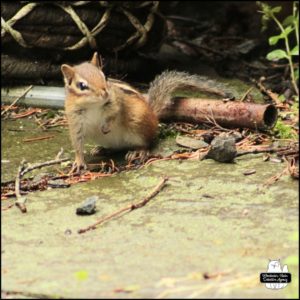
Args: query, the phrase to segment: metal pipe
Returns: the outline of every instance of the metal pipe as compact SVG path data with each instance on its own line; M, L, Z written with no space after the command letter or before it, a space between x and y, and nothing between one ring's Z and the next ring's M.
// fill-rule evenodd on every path
M272 128L276 124L277 118L277 110L275 106L271 104L259 104L236 101L226 101L211 99L189 98L174 98L174 105L165 109L159 120L166 121L185 121L195 123L215 122L224 127L239 127L264 130ZM65 92L63 87L48 87L34 86L23 98L18 101L18 104L40 107L55 108L63 109L64 105ZM2 99L2 103L11 104L15 98L21 95L27 87L10 88L1 88ZM149 98L144 93L145 99Z
M166 108L159 119L166 121L174 121L174 120L191 122L194 123L200 123L215 122L224 127L234 128L232 127L259 129L264 130L272 128L276 124L278 112L275 106L271 104L259 104L234 101L227 101L210 99L190 98L175 98L172 106Z

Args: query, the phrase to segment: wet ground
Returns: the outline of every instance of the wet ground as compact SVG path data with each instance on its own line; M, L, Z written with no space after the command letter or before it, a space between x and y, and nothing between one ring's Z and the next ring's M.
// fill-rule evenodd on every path
M2 212L2 297L40 298L45 297L98 298L102 297L117 298L162 298L239 297L298 298L298 182L286 175L269 187L262 187L266 180L283 169L285 164L270 161L264 162L261 155L247 155L237 158L234 164L222 164L209 159L202 161L170 161L158 162L137 171L130 171L84 183L77 184L65 189L53 189L29 194L27 202L28 214L22 214L15 206ZM73 156L66 129L45 133L37 129L32 120L2 121L2 182L14 179L20 161L24 158L29 162L39 162L53 159L62 145L67 155ZM170 177L166 187L144 207L126 214L82 235L77 234L77 230L93 223L97 219L147 195L165 174ZM293 280L286 288L279 290L269 290L259 280L260 273L267 271L269 259L281 259L281 264L287 264ZM93 195L99 195L96 214L91 216L77 216L75 210L86 198ZM160 148L164 154L175 147L175 139L168 139L160 143ZM25 143L22 139L54 134L54 139ZM242 172L255 168L256 174L245 176ZM2 207L8 205L13 200L2 200Z

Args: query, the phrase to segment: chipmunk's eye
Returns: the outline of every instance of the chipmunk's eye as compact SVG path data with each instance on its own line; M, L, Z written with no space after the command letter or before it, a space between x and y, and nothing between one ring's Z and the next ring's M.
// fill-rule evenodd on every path
M89 89L88 85L83 82L79 82L78 81L77 86L81 91L88 90Z

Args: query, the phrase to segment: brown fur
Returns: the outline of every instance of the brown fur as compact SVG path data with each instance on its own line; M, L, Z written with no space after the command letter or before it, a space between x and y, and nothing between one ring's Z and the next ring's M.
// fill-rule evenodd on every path
M61 69L64 76L65 85L67 94L65 104L65 110L69 125L71 139L76 153L75 165L79 168L84 164L83 149L86 136L90 137L97 143L105 147L116 149L141 149L145 150L149 147L156 137L158 124L158 118L162 112L167 106L172 104L171 98L173 92L180 88L194 88L220 94L224 96L227 94L219 89L216 83L200 76L175 71L165 72L156 78L151 84L148 92L149 96L149 101L144 98L139 92L127 84L114 80L107 81L102 71L102 62L96 52L90 62L85 62L73 67L66 65L62 65Z
M147 148L153 143L155 136L156 138L158 124L158 120L156 116L153 112L149 105L142 96L138 97L137 95L124 95L123 110L122 118L123 120L123 124L139 135L142 136L145 142L145 148Z
M110 148L126 149L147 149L154 140L157 132L158 121L156 116L141 94L133 88L123 82L106 81L97 58L94 55L90 63L86 62L73 67L66 65L61 66L64 76L66 91L65 111L68 121L71 140L75 151L75 165L79 168L84 165L83 148L86 137L92 136L96 143L102 143ZM81 83L89 88L82 90L79 85Z

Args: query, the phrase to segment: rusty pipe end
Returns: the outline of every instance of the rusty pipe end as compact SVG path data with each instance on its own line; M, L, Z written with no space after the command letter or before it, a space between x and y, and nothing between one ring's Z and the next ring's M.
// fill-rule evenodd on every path
M272 129L275 125L277 121L278 116L278 112L276 106L272 104L268 104L266 108L263 115L263 119L265 127L265 129Z

